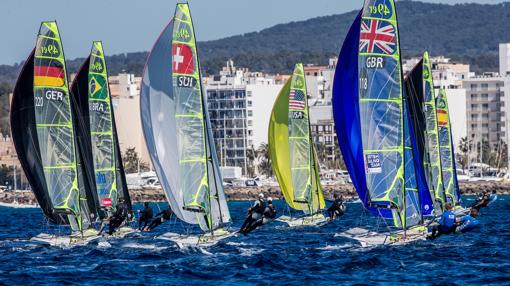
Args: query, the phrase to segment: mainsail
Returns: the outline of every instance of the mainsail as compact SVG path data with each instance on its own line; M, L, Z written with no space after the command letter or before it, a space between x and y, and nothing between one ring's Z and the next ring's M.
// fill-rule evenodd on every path
M422 203L424 215L430 214L432 208L428 208L432 203L437 211L441 212L445 202L444 190L441 173L441 165L439 149L438 130L436 115L436 108L433 82L429 57L427 52L425 52L422 59L407 76L405 81L406 89L406 93L409 99L408 104L416 134L417 142L417 147L419 151L419 156L422 160L430 195L422 194Z
M436 98L437 120L439 139L439 143L441 159L442 174L442 178L445 190L446 200L454 205L460 204L460 189L458 185L455 163L454 147L453 146L450 121L448 104L445 89L441 87L438 97Z
M95 199L98 212L101 216L105 216L104 209L110 207L115 209L120 198L124 199L130 210L131 202L123 169L120 149L116 131L114 112L109 88L107 71L102 43L98 41L94 41L91 52L75 77L71 86L74 102L80 112L77 134L80 139L78 143L81 151L88 160L85 161L90 173L94 175L94 191L92 195Z
M191 224L198 224L205 231L211 231L221 227L231 220L224 192L209 118L203 92L193 26L188 4L177 4L175 16L162 33L153 48L146 64L141 87L141 114L145 138L152 161L171 208L180 219Z
M60 223L69 223L73 230L82 230L90 226L89 207L86 194L88 186L84 180L81 162L81 157L77 152L74 130L75 111L72 107L70 100L64 56L59 33L56 22L42 22L38 35L36 48L28 60L20 75L14 91L11 118L14 144L20 157L20 161L38 201L47 217L53 222Z
M411 149L405 147L412 137L406 137L406 134L412 134L412 128L404 105L397 18L393 0L366 0L363 8L351 27L341 50L335 76L333 91L333 106L335 125L341 150L351 177L362 202L369 211L390 220L394 226L405 228L419 223L421 219L417 180L415 175L405 173L415 171Z
M312 214L323 208L325 204L319 174L319 168L311 137L305 78L302 64L296 64L293 75L284 86L277 98L272 111L269 126L269 145L273 169L285 199L289 206L295 209L301 210L308 214Z

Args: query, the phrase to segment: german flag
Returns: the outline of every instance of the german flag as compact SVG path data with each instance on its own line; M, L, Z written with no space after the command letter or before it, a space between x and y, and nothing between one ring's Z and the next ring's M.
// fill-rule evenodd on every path
M437 109L437 122L439 126L447 126L448 122L448 112L447 114L446 110L441 109Z
M34 85L37 86L60 87L64 86L65 82L65 75L63 67L48 66L44 66L36 65L34 67Z

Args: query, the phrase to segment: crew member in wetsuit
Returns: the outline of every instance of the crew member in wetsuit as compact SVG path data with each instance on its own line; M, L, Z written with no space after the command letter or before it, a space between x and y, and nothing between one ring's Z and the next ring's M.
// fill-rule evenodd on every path
M272 199L271 197L268 197L267 201L267 205L265 209L264 208L263 216L260 218L255 222L251 224L247 230L242 233L246 235L258 227L267 223L274 220L276 217L277 212L273 204Z
M471 207L479 211L483 207L487 207L490 203L494 202L497 198L497 195L495 190L493 190L491 195L490 193L490 196L488 192L484 193L481 199L477 200L477 202Z
M240 230L240 233L244 233L250 229L253 223L255 223L258 219L262 218L265 207L264 194L260 193L258 198L253 205L253 206L248 209L247 216Z
M330 220L333 220L343 215L345 211L345 207L344 203L343 198L342 196L338 197L337 193L336 195L335 193L334 198L335 199L332 204L327 210L328 215Z
M145 228L145 230L150 231L164 222L170 220L170 219L173 214L173 212L170 207L169 207L155 215L155 218L154 218L149 226Z
M472 208L469 215L467 215L463 216L460 220L460 225L458 226L456 231L459 231L463 233L466 232L470 231L477 228L479 226L479 222L476 218L478 214L478 212L476 209Z
M456 226L457 228L457 223L459 220L453 211L453 206L449 203L445 204L446 211L443 212L443 213L439 220L439 225L433 227L431 235L426 238L430 239L434 239L438 237L443 234L449 234L455 232Z
M150 207L148 202L145 202L144 204L144 208L140 213L139 221L138 226L139 224L138 230L142 231L151 221L153 217L153 209ZM142 225L143 223L143 227Z
M108 235L112 235L115 230L127 219L129 214L129 210L128 207L123 198L121 198L120 200L119 198L119 203L115 212L111 218L110 221Z

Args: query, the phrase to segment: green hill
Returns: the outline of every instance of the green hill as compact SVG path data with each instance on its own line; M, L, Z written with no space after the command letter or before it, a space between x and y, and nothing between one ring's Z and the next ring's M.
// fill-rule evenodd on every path
M498 44L502 42L510 42L510 3L488 5L474 4L459 4L455 5L435 4L412 1L399 1L397 4L402 52L404 57L419 55L426 49L433 55L444 55L459 61L469 63L474 71L496 71L498 67ZM313 18L308 20L277 25L263 30L206 42L198 43L202 67L207 74L216 73L225 63L226 59L233 59L237 66L247 67L253 70L275 73L289 73L297 62L323 64L327 63L328 58L338 54L343 40L358 11L353 11L344 14ZM107 61L110 73L115 74L124 71L140 75L148 52L140 52L108 56ZM17 75L20 65L0 65L0 80L12 85ZM83 59L68 60L68 68L70 72L77 71Z

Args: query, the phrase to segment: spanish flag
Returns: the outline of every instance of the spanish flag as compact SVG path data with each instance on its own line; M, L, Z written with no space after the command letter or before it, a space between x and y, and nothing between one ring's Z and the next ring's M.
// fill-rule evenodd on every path
M64 86L65 82L65 77L63 68L59 67L43 66L34 66L34 85L37 86L60 87Z
M447 126L448 122L448 114L446 110L441 109L437 109L437 122L439 126Z

